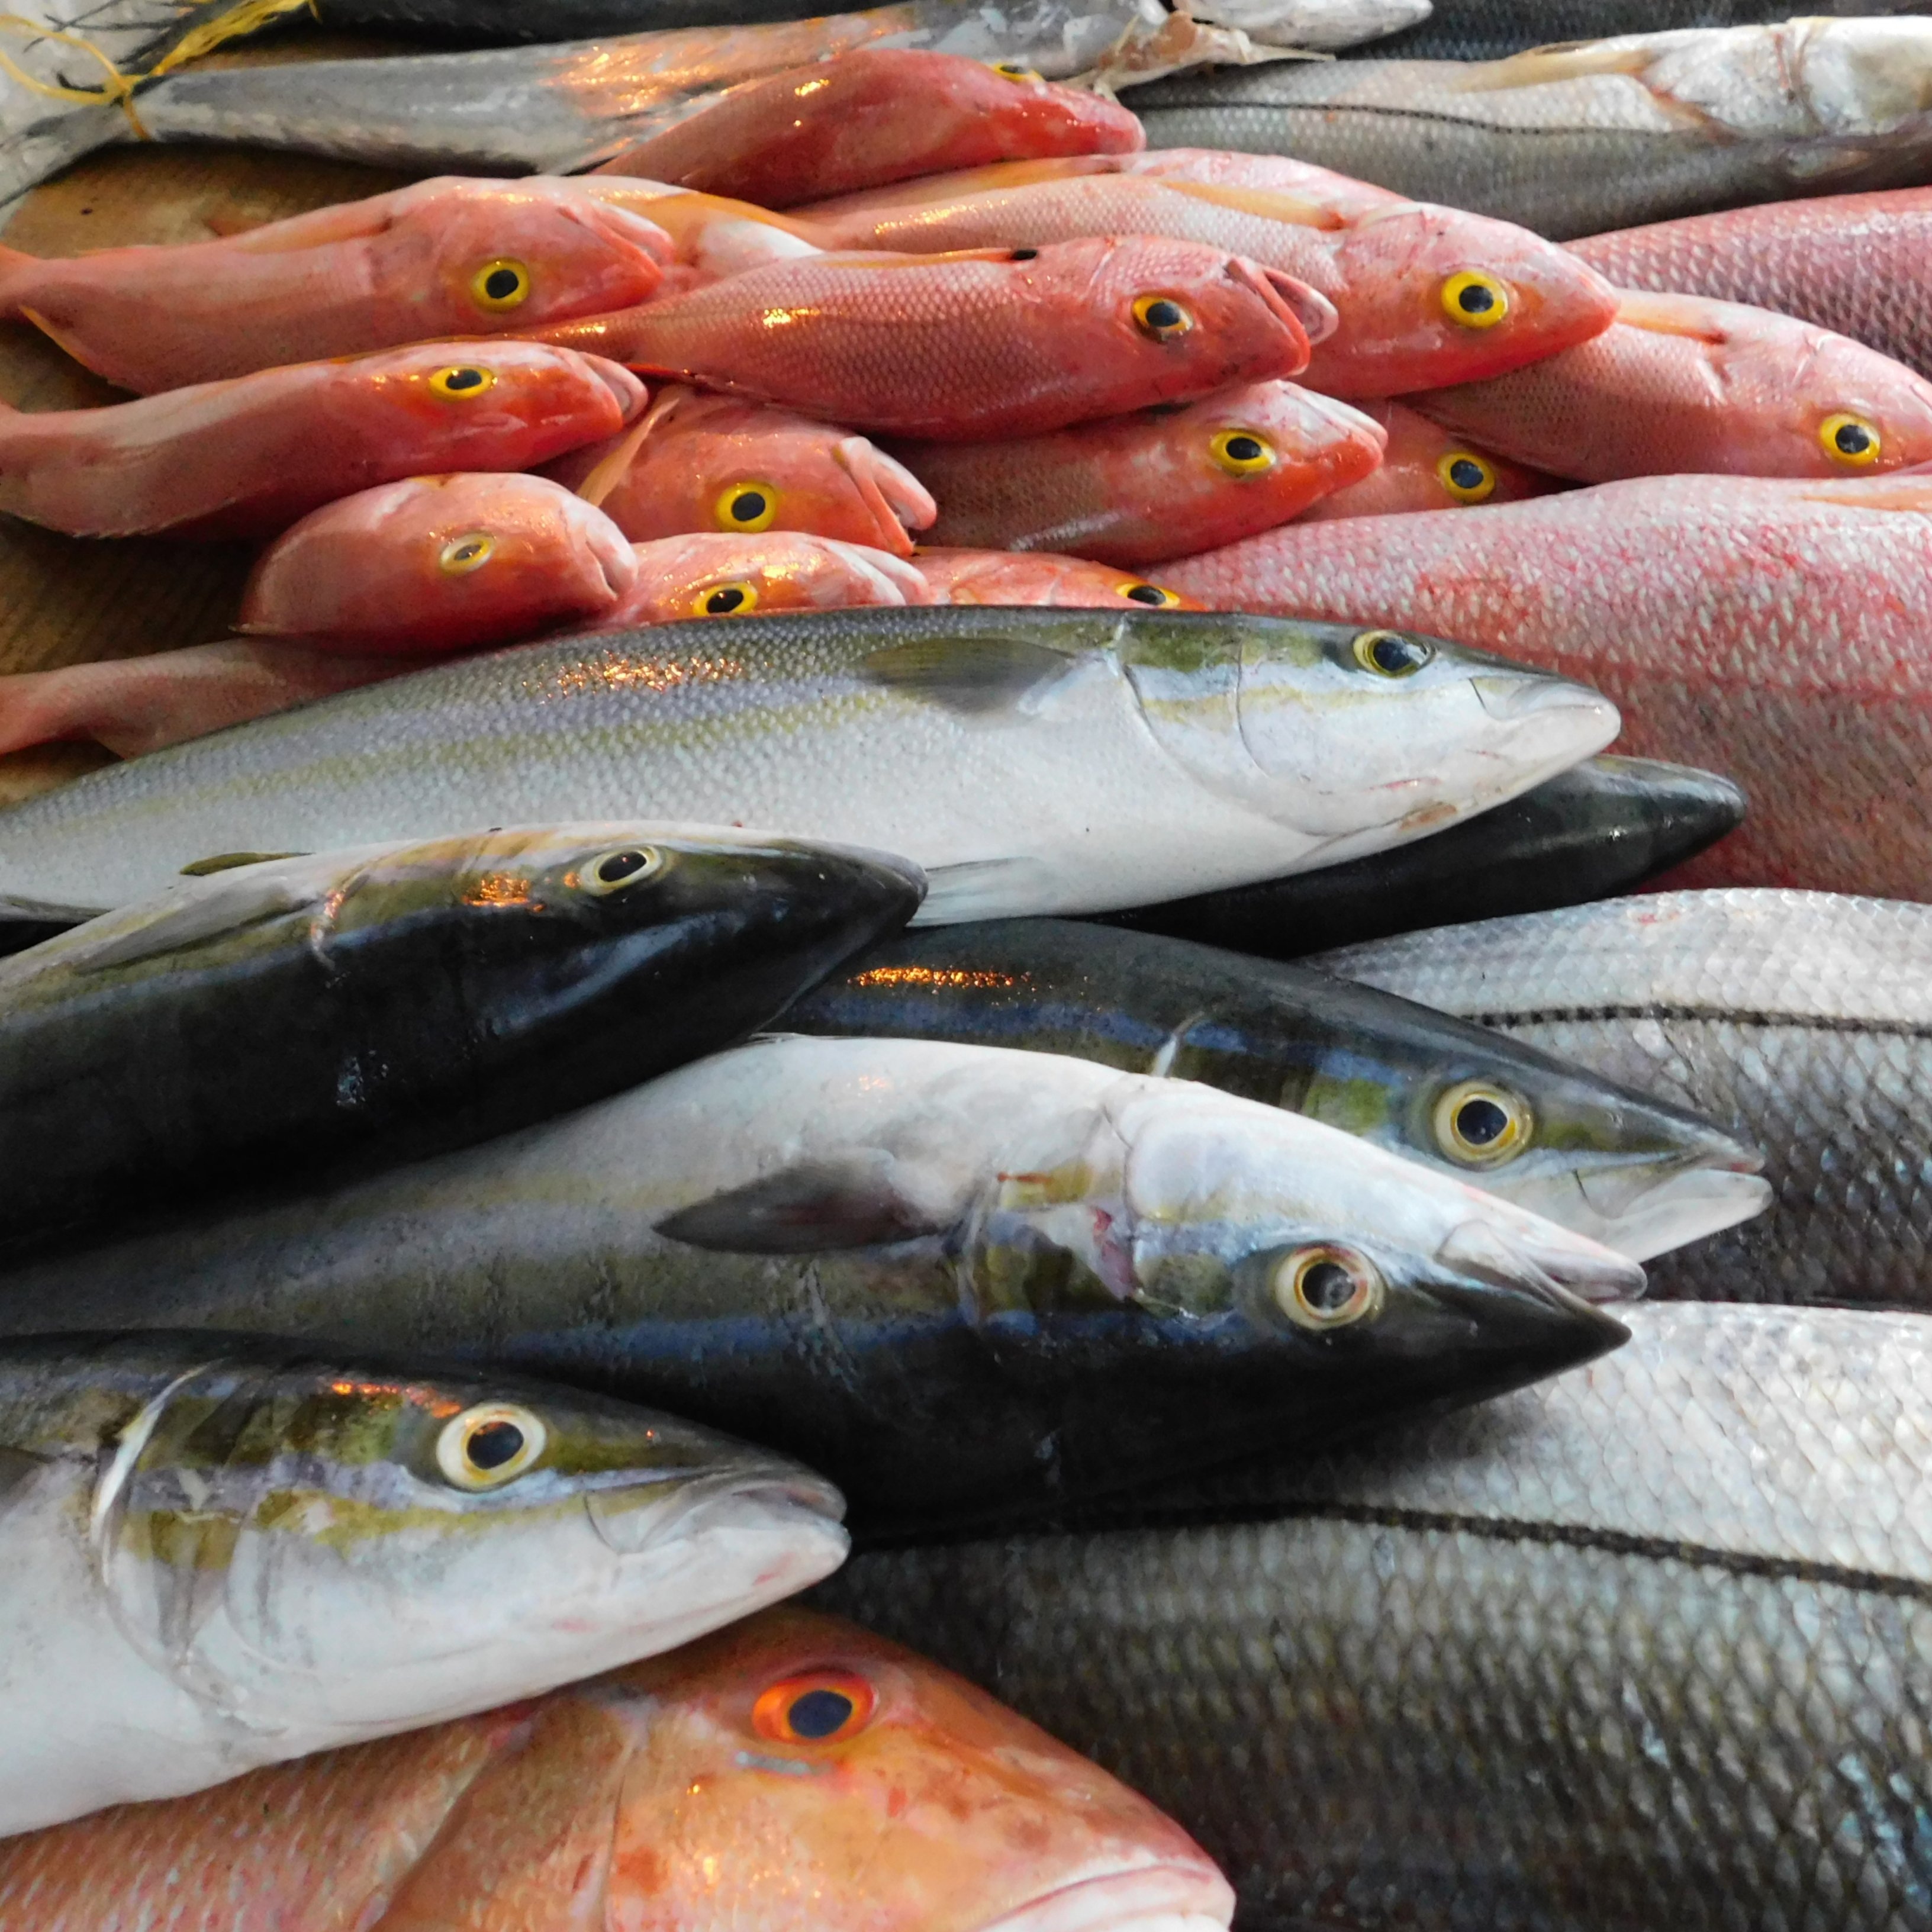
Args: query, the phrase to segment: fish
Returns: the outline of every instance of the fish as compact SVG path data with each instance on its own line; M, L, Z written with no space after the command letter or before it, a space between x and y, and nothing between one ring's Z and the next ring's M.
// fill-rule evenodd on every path
M1141 1798L961 1679L842 1620L784 1606L645 1664L482 1716L253 1774L201 1797L97 1816L0 1844L0 1915L28 1910L65 1932L117 1932L160 1910L190 1911L200 1932L330 1932L348 1924L548 1923L607 1932L645 1923L682 1932L821 1932L828 1898L847 1897L862 1872L864 1924L874 1932L1067 1932L1102 1924L1129 1932L1226 1932L1234 1902L1225 1878L1188 1836Z
M1198 1838L1234 1881L1244 1928L1548 1927L1579 1932L1817 1923L1848 1932L1897 1932L1923 1917L1930 1786L1918 1738L1932 1688L1932 1539L1926 1533L1932 1330L1918 1316L1672 1305L1632 1308L1629 1345L1584 1369L1489 1405L1324 1456L1275 1459L1250 1475L1171 1488L1114 1514L1147 1526L866 1554L812 1600L920 1645L1142 1790Z
M1348 517L1400 514L1520 501L1562 488L1558 482L1508 460L1438 425L1401 402L1386 401L1358 406L1382 428L1387 440L1381 464L1363 478L1318 498L1298 515L1299 521L1312 522Z
M1593 235L1569 244L1571 251L1626 288L1690 293L1774 310L1863 342L1924 376L1932 377L1932 308L1924 266L1932 244L1932 189L1917 188L1780 202Z
M1419 939L1394 939L1319 956L1322 969L1402 992L1713 1116L1766 1150L1774 1202L1762 1220L1658 1264L1650 1293L1671 1299L1932 1309L1922 1170L1932 1155L1932 1082L1926 1063L1925 960L1932 948L1932 914L1918 905L1831 894L1740 889L1664 892L1588 907L1459 926Z
M1484 656L1393 634L1168 610L1002 610L900 608L758 616L723 627L710 618L461 659L111 767L0 812L0 910L44 918L49 908L102 909L162 888L186 865L218 852L337 848L441 832L447 826L647 816L726 825L784 825L796 835L900 853L931 877L927 922L1134 904L1377 850L1504 799L1604 747L1618 728L1615 709L1586 688Z
M549 464L543 473L593 501L635 543L698 531L750 535L796 530L909 556L914 532L928 529L938 513L930 494L912 472L863 437L788 410L699 392L674 383L658 388L635 434L589 446Z
M1844 337L1768 310L1695 296L1624 292L1616 323L1597 338L1506 376L1412 398L1412 406L1444 426L1543 472L1588 482L1678 472L1801 477L1873 473L1932 462L1932 385L1907 368Z
M590 629L616 628L697 617L749 617L756 613L932 603L934 596L922 572L901 557L854 544L797 532L773 532L745 535L710 532L660 538L633 546L637 580L613 610L593 622Z
M846 1553L837 1492L797 1464L667 1415L518 1377L428 1370L244 1335L149 1333L121 1336L44 1334L0 1347L0 1428L9 1564L0 1590L0 1700L10 1741L0 1768L0 1832L28 1832L112 1805L195 1792L258 1767L463 1716L674 1646L818 1580Z
M1078 922L1030 920L951 926L887 940L859 955L794 1004L778 1023L787 1032L945 1040L1070 1054L1137 1072L1192 1081L1326 1123L1394 1154L1460 1178L1642 1262L1762 1213L1771 1199L1757 1151L1688 1110L1654 1101L1634 1083L1598 1082L1575 1066L1412 1003L1341 982L1325 971L1267 962L1189 941Z
M924 258L867 251L830 253L767 266L656 303L531 332L536 338L607 356L643 373L778 406L866 432L910 438L987 440L1035 434L1162 402L1190 402L1228 384L1292 376L1307 364L1311 338L1334 327L1334 311L1323 296L1288 275L1202 244L1133 236L1073 240L1040 248L985 249Z
M429 472L524 470L575 447L610 439L646 407L645 386L620 365L540 345L503 341L430 344L266 371L106 407L24 413L0 406L0 511L80 537L160 534L206 538L265 538L336 500L370 487Z
M153 1204L326 1172L334 1157L393 1159L478 1141L592 1100L729 1044L766 1022L823 974L904 923L919 904L923 882L914 868L886 856L740 832L634 822L498 830L307 856L229 853L164 891L0 962L0 1143L9 1172L0 1240L73 1226L92 1233Z
M892 452L932 493L940 507L926 541L949 548L1052 551L1134 569L1220 545L1286 521L1321 496L1366 477L1379 462L1385 438L1378 425L1355 410L1282 380L1226 388L1180 410L1148 410L1028 439L996 443L898 445Z
M1514 656L1589 680L1623 708L1628 752L1712 767L1736 778L1753 800L1748 823L1684 868L1681 885L1779 885L1912 899L1929 890L1932 808L1921 742L1932 542L1932 481L1905 472L1888 477L1800 480L1696 477L1634 479L1495 508L1288 526L1214 554L1162 567L1165 581L1204 603L1413 626L1472 644L1504 641Z
M884 1536L1024 1517L1055 1502L1275 1445L1310 1444L1382 1418L1486 1396L1594 1357L1624 1333L1604 1301L1641 1292L1643 1268L1591 1239L1323 1124L1208 1088L1052 1054L939 1042L789 1036L757 1040L520 1134L331 1187L281 1192L220 1215L172 1216L115 1240L23 1258L0 1277L0 1334L56 1319L75 1329L229 1328L238 1317L313 1340L352 1334L362 1348L409 1346L650 1402L794 1455L841 1486L856 1536Z
M31 322L88 369L116 386L145 394L433 339L528 332L543 324L646 300L658 290L673 250L664 232L630 211L588 196L572 182L499 182L440 178L203 242L115 248L66 259L36 257L0 246L0 316Z
M245 584L236 628L245 635L289 638L356 656L439 654L522 639L569 621L615 613L638 579L634 548L603 512L558 484L530 475L414 476L355 494L310 513L280 536L259 558Z
M1138 608L1198 611L1203 606L1167 588L1114 566L1051 553L920 548L912 560L926 580L937 603L958 605L1020 606L1124 609Z
M581 191L599 202L630 210L664 230L670 238L674 254L658 294L668 296L759 266L824 251L827 238L802 223L748 202L686 190L674 184L611 175L574 178Z
M1392 200L1344 217L1328 199L1132 173L1090 173L1038 180L1020 167L1015 184L890 206L818 204L803 212L843 248L935 250L1013 244L1046 248L1084 236L1154 235L1227 250L1305 284L1334 308L1332 328L1310 328L1306 385L1340 398L1380 397L1502 373L1592 338L1614 321L1617 303L1610 286L1542 237L1456 209Z
M1396 850L1288 878L1096 916L1107 923L1192 940L1265 958L1288 959L1402 933L1545 910L1622 894L1680 866L1735 830L1746 818L1746 796L1735 782L1713 772L1649 760L1604 756L1588 760L1493 808Z
M1932 169L1932 113L1921 104L1932 88L1932 20L1906 17L1796 20L1768 25L1647 32L1535 50L1490 63L1391 60L1313 64L1174 78L1128 92L1152 146L1191 144L1287 153L1394 190L1516 223L1556 240L1754 202L1918 184Z
M600 172L643 176L776 209L952 169L1059 154L1130 151L1145 144L1138 120L1109 96L1048 82L1020 61L989 62L910 48L862 48L742 85L670 128L641 140L602 165Z

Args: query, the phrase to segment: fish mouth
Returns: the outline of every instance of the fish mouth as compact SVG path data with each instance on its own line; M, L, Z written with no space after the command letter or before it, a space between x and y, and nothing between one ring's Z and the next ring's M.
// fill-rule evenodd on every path
M910 556L914 547L909 531L928 528L937 520L937 504L914 473L864 438L856 436L842 439L833 448L834 459L848 472L877 526L877 547L898 556Z
M1126 1869L1078 1880L1053 1891L977 1928L979 1932L1224 1932L1231 1923L1235 1901L1232 1888L1219 1871L1204 1861L1201 1864L1166 1864Z
M1553 712L1572 711L1601 711L1615 718L1616 712L1609 700L1591 688L1560 678L1527 672L1515 676L1473 676L1470 683L1486 713L1501 722L1510 722Z
M1589 1224L1582 1229L1604 1244L1640 1262L1751 1220L1772 1206L1774 1190L1761 1175L1741 1166L1700 1164L1677 1168L1635 1190L1618 1186L1619 1171L1576 1175L1576 1186L1588 1211Z
M583 1499L586 1513L598 1539L620 1557L644 1555L669 1544L716 1534L796 1534L802 1544L812 1541L820 1532L832 1532L843 1542L844 1496L832 1484L802 1469L774 1466L768 1469L721 1472L678 1482L670 1494L654 1498L640 1487L586 1492Z
M1340 326L1340 315L1334 304L1312 286L1281 270L1265 267L1239 256L1229 259L1227 272L1231 278L1250 288L1276 316L1303 335L1311 348L1331 337Z
M649 392L642 381L627 368L605 358L586 353L584 358L616 401L622 422L627 425L634 422L648 402Z
M1634 1259L1588 1236L1550 1222L1545 1237L1531 1228L1512 1227L1506 1234L1479 1219L1458 1222L1440 1246L1436 1258L1444 1267L1497 1286L1586 1305L1639 1297L1646 1287L1644 1270Z

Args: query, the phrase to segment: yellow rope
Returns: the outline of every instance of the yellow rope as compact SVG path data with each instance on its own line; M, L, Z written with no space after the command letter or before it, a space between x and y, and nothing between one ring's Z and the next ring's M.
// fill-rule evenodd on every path
M0 68L21 85L44 97L80 104L118 105L126 115L137 138L145 140L152 139L134 110L132 100L136 82L122 74L110 58L83 38L51 28L40 22L12 14L0 14L0 30L17 32L29 38L47 40L77 49L100 63L107 78L98 88L76 88L44 82L22 69L0 48Z
M191 30L141 79L154 79L210 52L230 38L252 33L274 20L293 12L314 10L314 0L242 0L242 4Z

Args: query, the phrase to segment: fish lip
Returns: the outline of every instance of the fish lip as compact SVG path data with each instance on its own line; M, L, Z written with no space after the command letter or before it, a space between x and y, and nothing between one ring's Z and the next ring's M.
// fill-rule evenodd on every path
M607 358L584 351L583 358L619 404L621 422L627 426L634 422L650 399L647 387L631 370Z
M1235 1897L1225 1876L1204 1858L1198 1865L1174 1862L1119 1868L1070 1882L979 1926L976 1932L1136 1932L1138 1927L1156 1932L1221 1932L1231 1924Z
M1340 326L1340 315L1334 304L1317 290L1285 272L1260 266L1244 257L1232 256L1227 263L1228 277L1250 287L1276 315L1304 339L1310 349L1334 334Z
M1644 1270L1635 1260L1584 1235L1548 1223L1551 1239L1538 1240L1532 1228L1513 1228L1505 1232L1474 1214L1454 1226L1436 1250L1438 1263L1461 1274L1528 1295L1557 1298L1562 1305L1592 1308L1597 1303L1640 1297L1646 1285Z
M1735 1164L1720 1166L1702 1162L1682 1166L1644 1190L1634 1201L1611 1208L1592 1199L1590 1182L1598 1181L1600 1192L1614 1173L1576 1175L1576 1188L1596 1217L1594 1238L1640 1263L1741 1224L1765 1212L1774 1202L1774 1190L1759 1173Z
M619 1558L644 1556L706 1527L704 1518L756 1517L760 1527L838 1529L846 1508L842 1493L828 1481L805 1469L775 1463L716 1472L683 1481L674 1493L654 1502L630 1488L620 1491L587 1490L583 1498L586 1515L598 1539ZM612 1507L622 1496L633 1498L633 1506L620 1510Z
M1590 687L1560 677L1526 670L1512 676L1474 674L1469 682L1484 711L1500 722L1510 722L1550 712L1613 710L1610 700Z

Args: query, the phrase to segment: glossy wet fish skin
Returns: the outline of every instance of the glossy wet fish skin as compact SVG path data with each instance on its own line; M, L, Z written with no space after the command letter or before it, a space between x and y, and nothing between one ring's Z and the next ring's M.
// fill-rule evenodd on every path
M1115 566L1050 553L954 549L920 547L913 557L938 604L1128 610L1150 608L1198 610L1204 608L1162 585Z
M1511 652L1590 679L1623 708L1628 750L1726 772L1750 794L1752 814L1739 832L1694 862L1678 882L1686 885L1775 884L1910 898L1927 890L1926 856L1932 831L1922 746L1927 563L1932 556L1932 488L1904 472L1889 477L1806 481L1700 477L1636 479L1481 511L1292 525L1216 554L1164 567L1166 581L1210 605L1335 611L1474 641L1506 639Z
M1546 910L1624 893L1691 859L1744 822L1747 800L1735 783L1714 773L1648 760L1607 756L1590 759L1492 810L1400 849L1301 875L1101 916L1106 922L1285 960L1400 933Z
M0 1234L74 1224L92 1229L159 1201L325 1171L332 1158L460 1147L584 1103L741 1038L854 952L900 926L918 906L921 882L901 861L784 838L635 822L501 831L220 871L88 924L0 965L0 1135L12 1172Z
M400 1370L360 1350L340 1354L242 1335L32 1336L0 1349L0 1429L10 1477L4 1505L13 1563L0 1601L8 1639L0 1685L11 1742L0 1774L0 1827L18 1832L113 1804L196 1791L256 1766L462 1715L678 1644L824 1576L845 1553L836 1492L795 1463L662 1414L510 1376Z
M1403 991L1617 1077L1712 1114L1764 1147L1776 1199L1763 1220L1659 1264L1651 1292L1670 1298L1925 1308L1932 1304L1926 1212L1916 1178L1932 1139L1932 1075L1928 1075L1922 963L1932 938L1923 907L1824 894L1736 890L1666 894L1525 918L1490 921L1436 934L1429 950L1401 939L1323 956L1323 968Z
M1389 60L1178 76L1128 94L1154 147L1196 144L1288 153L1398 191L1514 221L1555 239L1796 196L1914 185L1926 174L1932 130L1918 102L1932 58L1932 22L1910 16L1656 33L1526 52L1492 64Z
M635 626L701 617L722 620L784 611L928 604L935 598L922 572L904 559L859 545L792 532L747 535L712 532L666 538L633 546L638 579L614 609L584 628L628 629Z
M602 173L577 178L584 192L608 204L629 208L664 229L675 253L659 293L667 296L757 266L822 251L826 237L813 233L808 225L748 202L687 190L666 183Z
M1298 521L1312 522L1363 515L1396 514L1523 501L1562 487L1558 481L1520 465L1435 424L1402 402L1389 400L1361 406L1384 430L1387 440L1382 464L1363 479L1318 499L1300 514Z
M1574 1068L1400 999L1378 999L1326 974L1176 940L1072 922L1024 920L944 928L888 940L860 956L788 1009L779 1024L804 1034L942 1040L1065 1054L1132 1071L1192 1081L1321 1121L1528 1208L1640 1260L1761 1210L1768 1200L1756 1152L1700 1119L1628 1087L1600 1084Z
M1064 1497L1110 1490L1274 1444L1312 1443L1379 1418L1510 1388L1615 1346L1624 1331L1593 1300L1638 1292L1643 1270L1592 1240L1321 1124L1203 1088L1049 1054L919 1040L760 1040L519 1135L336 1186L166 1221L107 1246L68 1246L13 1268L0 1284L0 1330L59 1319L80 1328L260 1324L284 1333L421 1347L656 1402L799 1455L845 1490L856 1534L1023 1518ZM1372 1285L1340 1321L1305 1324L1275 1276L1332 1249Z
M1643 1306L1629 1311L1633 1342L1586 1370L1372 1444L1145 1498L1142 1521L1197 1525L1105 1535L1017 1539L862 1556L822 1592L826 1604L922 1645L1141 1787L1197 1834L1234 1880L1244 1928L1529 1925L1582 1932L1817 1922L1856 1932L1894 1932L1921 1916L1925 1873L1923 1713L1932 1685L1926 1470L1932 1454L1927 1332L1921 1320L1845 1312Z
M428 472L524 470L580 445L613 436L645 407L644 386L620 365L534 344L430 343L340 362L303 364L106 408L23 414L0 407L0 509L76 536L156 534L221 538L267 537L328 503L368 487Z
M1388 845L1507 796L1600 748L1616 730L1615 712L1582 688L1480 656L1422 644L1393 646L1394 677L1355 650L1358 629L1124 608L1111 611L878 610L755 618L722 632L714 620L551 643L448 664L91 775L0 817L0 900L15 915L120 902L160 888L185 864L219 850L337 848L436 833L448 824L528 824L644 814L710 824L786 824L809 836L898 851L939 878L922 915L928 922L1148 902L1186 884L1232 884Z

